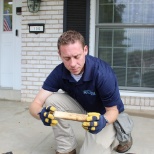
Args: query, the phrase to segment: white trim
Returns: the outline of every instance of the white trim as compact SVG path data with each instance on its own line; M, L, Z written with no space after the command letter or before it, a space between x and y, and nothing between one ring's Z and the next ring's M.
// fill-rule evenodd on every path
M1 73L1 41L2 43L1 38L2 34L1 36L2 32L2 28L3 22L2 16L3 18L2 14L3 10L3 7L2 2L4 1L0 1L0 75ZM1 74L0 76L0 88L1 86Z
M132 91L126 91L120 90L120 95L123 96L127 96L140 97L149 97L154 98L154 92L146 92Z
M21 21L22 15L17 15L16 12L16 7L22 7L22 1L18 0L16 0L16 1L19 1L15 3L15 1L15 0L14 0L13 1L13 27L12 31L13 29L13 46L14 50L13 59L14 60L13 63L13 68L12 66L13 72L13 89L16 90L20 90L21 88ZM15 35L15 30L17 29L18 31L18 36Z
M91 0L90 3L90 27L89 42L89 54L93 56L95 56L95 24L96 10L96 1L95 0Z

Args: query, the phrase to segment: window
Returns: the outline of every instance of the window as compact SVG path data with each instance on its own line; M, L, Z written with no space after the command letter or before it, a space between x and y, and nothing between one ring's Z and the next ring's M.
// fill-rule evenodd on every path
M13 4L12 0L4 0L4 1L3 5L4 3L3 8L3 31L12 31L12 4Z
M117 76L120 89L139 90L150 91L154 91L154 16L153 18L154 10L154 0L99 0L97 4L98 11L97 14L96 33L97 37L96 42L96 46L97 56L102 59L109 63L114 70Z

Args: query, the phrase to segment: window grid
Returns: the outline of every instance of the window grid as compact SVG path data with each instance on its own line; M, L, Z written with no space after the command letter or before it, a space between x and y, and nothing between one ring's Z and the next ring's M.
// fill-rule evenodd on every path
M136 42L137 46L139 45L140 47L139 49L134 47L133 48L129 48L129 43L127 38L126 42L127 46L125 48L118 45L115 48L114 41L114 37L117 30L118 29L110 29L112 33L112 37L111 46L112 47L108 46L109 44L106 44L106 46L99 46L99 43L98 45L99 49L111 49L111 60L110 64L113 68L114 69L125 69L125 87L129 87L128 80L129 76L128 75L128 70L130 69L134 70L136 69L138 73L139 77L138 78L138 83L137 87L141 88L142 86L142 90L144 87L142 85L143 83L142 78L145 73L143 71L143 67L144 69L146 68L152 71L152 69L148 66L144 66L143 60L148 60L144 59L144 53L146 56L147 52L150 52L150 50L145 51L145 54L144 51L144 46L148 45L145 42L144 37L145 39L144 35L147 34L147 30L149 31L149 29L138 29L127 28L125 33L127 37L135 34L139 34L141 30L142 31L141 36L140 42ZM126 54L125 57L126 60L125 65L115 65L114 63L115 57L114 59L114 54L116 49L126 49L124 48L128 49L125 51L129 50L131 51L130 53L128 52L124 53ZM131 61L127 61L130 59L129 54L131 53L135 56L139 54L140 61L135 61L139 63L137 66L129 66ZM108 28L104 29L106 28L101 29L101 28L97 30L102 32L106 30L106 31L110 30ZM151 29L151 32L153 36L152 30L153 32L154 30L154 29ZM135 52L139 52L139 53L135 55ZM152 56L154 57L154 55L152 52ZM150 44L148 48L151 47ZM98 33L100 33L99 31ZM154 64L154 61L153 62Z
M122 82L124 83L124 85L120 85L120 89L137 90L141 90L154 91L154 84L152 81L153 76L153 72L154 70L148 66L147 67L148 62L144 62L148 56L149 55L154 58L154 47L151 45L154 39L154 35L150 34L153 33L154 29L154 19L152 19L152 22L146 22L145 24L144 20L148 21L151 19L142 18L143 20L140 20L140 24L139 22L135 22L134 23L135 19L130 13L126 14L128 19L132 18L131 22L127 23L126 21L125 23L115 22L115 16L116 6L110 3L113 7L112 6L113 11L108 11L112 13L112 23L106 23L108 22L100 23L99 24L100 19L99 15L100 11L100 6L99 2L101 2L101 0L97 2L97 9L96 28L96 56L97 56L103 59L104 57L103 53L105 50L105 57L112 60L108 62L113 68L118 70L123 72L125 69L125 78ZM121 30L121 36L125 34L128 38L124 40L127 46L123 46L123 43L119 44L120 41L114 39L119 39L116 33L117 33L118 30ZM126 62L121 65L114 65L117 63L115 57L118 58L117 53L123 53L123 57L119 58L120 60L124 58L125 56ZM123 2L122 4L128 4L128 8L127 9L132 11L134 7L132 5L137 4L135 6L139 5L139 1L135 1L135 3L131 3L127 0L126 3ZM110 30L112 35L111 43L107 40L111 37L107 35L106 39L102 37L100 42L100 38L101 36L100 31L104 31L102 34L110 35L109 29ZM131 79L138 83L133 85L130 81L130 75L133 75L133 72L136 73L136 78ZM137 56L137 61L135 62L139 63L135 66L135 63L131 65L131 57L133 56ZM144 4L140 2L140 9L146 3L149 8L149 3L153 5L154 3L152 0L149 1L144 3ZM142 76L146 73L151 73L151 77L149 74L148 80L144 77ZM138 36L138 33L142 33L141 37ZM130 40L128 39L129 34L132 38ZM154 63L154 59L152 59L148 61L150 61ZM107 6L109 4L103 3L101 5L105 4ZM142 14L142 11L138 13ZM132 44L132 47L128 46ZM124 78L124 75L120 77ZM104 40L106 42L103 42L103 38ZM151 82L152 86L149 84ZM148 83L146 86L145 83ZM107 29L106 34L105 32ZM148 10L148 8L145 9ZM148 13L148 11L145 12ZM154 64L151 64L153 66ZM145 14L144 17L146 16Z

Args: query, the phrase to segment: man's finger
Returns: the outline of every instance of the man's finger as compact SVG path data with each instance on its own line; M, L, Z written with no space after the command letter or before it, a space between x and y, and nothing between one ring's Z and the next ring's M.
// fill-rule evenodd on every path
M47 106L46 109L46 111L50 112L49 111L53 112L57 110L56 109L54 106Z

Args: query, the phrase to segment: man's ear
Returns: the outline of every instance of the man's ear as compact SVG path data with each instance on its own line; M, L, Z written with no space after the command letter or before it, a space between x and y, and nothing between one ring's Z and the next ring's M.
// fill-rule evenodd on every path
M85 55L89 54L88 53L88 47L89 46L85 45L84 48Z
M58 53L60 57L61 55L60 50L58 50Z

